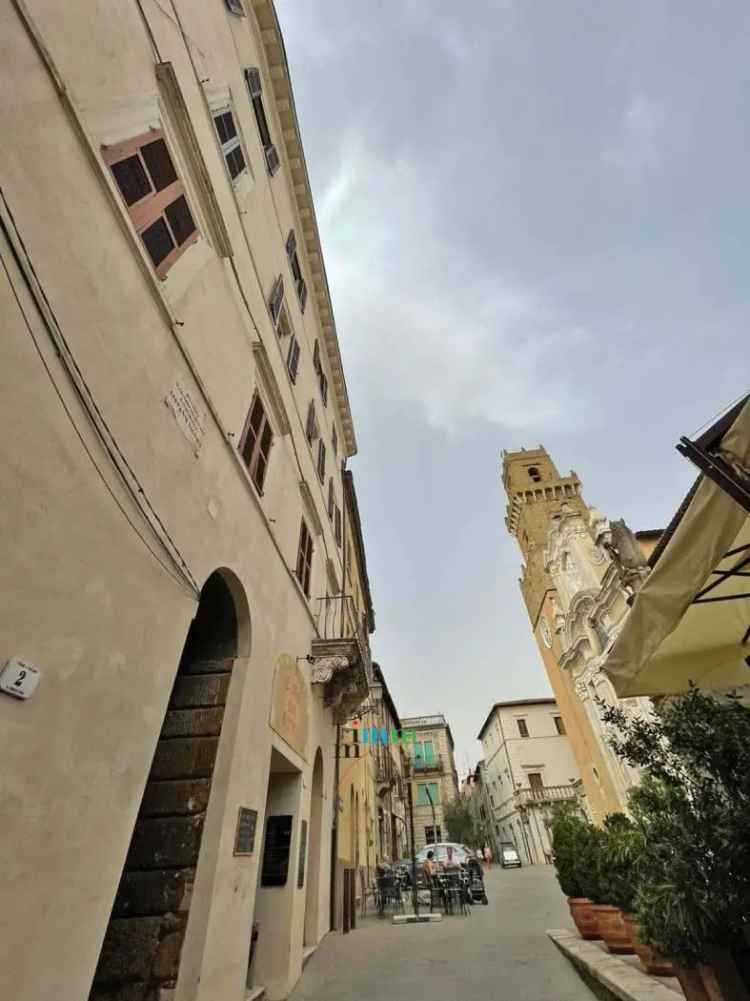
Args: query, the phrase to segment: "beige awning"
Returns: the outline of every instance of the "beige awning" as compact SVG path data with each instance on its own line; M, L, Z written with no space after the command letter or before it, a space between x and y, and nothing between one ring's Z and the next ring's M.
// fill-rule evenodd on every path
M750 626L750 519L745 509L712 480L703 476L674 532L640 591L621 631L610 650L604 669L620 697L668 695L686 690L691 681L703 688L726 690L750 683ZM746 403L720 443L719 454L739 471L750 469L750 402Z

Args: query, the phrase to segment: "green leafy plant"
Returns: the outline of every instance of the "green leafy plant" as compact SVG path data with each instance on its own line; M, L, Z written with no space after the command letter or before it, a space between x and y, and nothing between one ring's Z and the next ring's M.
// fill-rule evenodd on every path
M552 814L551 826L553 859L558 881L564 894L569 897L587 897L593 900L592 891L596 896L598 891L597 880L592 878L592 867L595 861L596 841L595 829L580 813L577 805L570 803L555 804Z
M611 744L620 757L644 771L644 781L632 794L630 808L642 841L633 902L645 941L685 966L705 960L708 945L735 946L742 941L742 930L750 915L750 711L734 697L720 697L691 688L686 694L666 701L653 719L629 718L620 708L601 706L604 719L613 729Z
M604 839L600 860L600 873L601 891L607 902L625 912L634 911L643 853L643 836L641 831L624 813L613 813L604 820Z
M471 846L477 845L479 839L479 833L476 828L475 819L465 800L458 798L444 806L444 820L450 841Z

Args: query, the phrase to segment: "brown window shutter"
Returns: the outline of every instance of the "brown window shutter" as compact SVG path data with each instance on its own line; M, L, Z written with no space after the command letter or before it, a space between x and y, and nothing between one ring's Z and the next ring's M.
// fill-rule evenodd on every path
M274 284L269 299L269 308L274 325L277 326L284 298L284 289L283 276L279 275Z
M313 362L315 371L319 372L321 367L319 343L317 339L314 345L313 358Z
M249 94L252 99L260 97L262 90L260 72L258 68L245 68L244 73Z

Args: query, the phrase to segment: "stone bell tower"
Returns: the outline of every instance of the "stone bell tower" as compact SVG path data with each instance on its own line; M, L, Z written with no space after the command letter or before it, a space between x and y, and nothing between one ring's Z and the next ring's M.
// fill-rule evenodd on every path
M545 449L540 445L538 449L503 452L502 478L508 500L505 521L508 532L516 538L524 560L523 574L520 583L523 596L533 628L536 628L547 591L554 586L544 567L544 554L552 516L560 512L563 503L588 519L588 509L581 495L581 482L573 470L569 476L561 477L554 463Z
M568 738L579 768L587 809L593 820L600 823L610 811L621 808L607 759L607 752L592 713L583 703L576 689L576 679L572 671L560 664L565 652L564 639L558 626L559 597L549 562L545 560L552 526L572 517L590 534L590 512L581 495L581 483L575 472L562 477L544 447L535 449L502 453L502 478L507 497L506 524L509 533L516 538L523 557L522 575L519 582L534 636L562 717ZM595 550L593 539L587 550Z

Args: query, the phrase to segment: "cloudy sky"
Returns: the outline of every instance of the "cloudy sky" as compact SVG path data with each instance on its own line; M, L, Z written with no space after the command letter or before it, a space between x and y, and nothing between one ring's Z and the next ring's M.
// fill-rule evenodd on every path
M277 0L316 203L360 451L352 462L362 511L377 624L372 644L402 714L446 712L456 739L459 772L479 757L476 736L493 700L549 694L517 585L521 556L505 530L500 451L544 444L562 471L577 470L589 502L638 529L660 527L671 517L694 472L673 446L750 387L748 364L750 192L750 7L744 2L693 0L475 0L470 4L430 0Z

